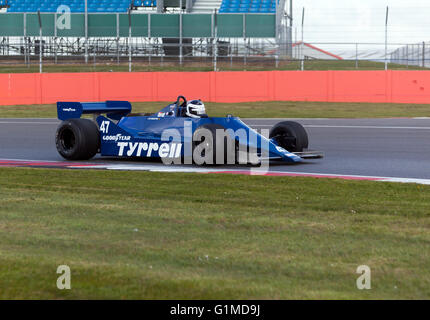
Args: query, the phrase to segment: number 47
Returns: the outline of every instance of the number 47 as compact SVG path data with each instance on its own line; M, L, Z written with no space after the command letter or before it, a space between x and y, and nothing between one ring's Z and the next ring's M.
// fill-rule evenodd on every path
M100 128L100 131L105 134L107 134L109 130L109 128L110 122L108 121L102 121Z

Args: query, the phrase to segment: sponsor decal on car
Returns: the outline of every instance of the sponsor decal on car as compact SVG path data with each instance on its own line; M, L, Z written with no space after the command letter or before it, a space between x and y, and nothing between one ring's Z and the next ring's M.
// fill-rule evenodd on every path
M166 143L158 144L160 143L134 142L118 142L117 145L119 147L118 156L139 157L150 157L171 158L176 158L180 157L182 148L182 143Z
M104 136L102 137L103 141L111 141L115 142L120 141L129 141L131 140L131 136L124 136L121 134L116 134L118 135L108 136Z
M285 149L279 146L276 146L277 151L282 153L289 154L289 152Z
M65 112L76 112L76 109L72 108L63 108L62 110Z

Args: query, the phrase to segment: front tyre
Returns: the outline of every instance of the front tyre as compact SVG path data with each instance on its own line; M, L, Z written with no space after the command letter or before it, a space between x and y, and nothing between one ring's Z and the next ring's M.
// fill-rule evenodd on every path
M71 119L62 122L58 128L56 134L56 146L57 150L61 156L68 160L88 160L96 155L100 147L100 135L98 127L95 123L87 119Z
M303 152L303 149L308 148L308 136L304 127L300 124L296 122L290 121L285 121L277 124L270 130L269 137L274 140L280 146L290 152Z

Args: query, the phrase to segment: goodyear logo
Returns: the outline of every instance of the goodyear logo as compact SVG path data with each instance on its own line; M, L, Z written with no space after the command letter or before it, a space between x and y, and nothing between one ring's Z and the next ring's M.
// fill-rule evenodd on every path
M115 142L120 141L129 141L131 140L131 136L124 136L120 134L116 134L118 135L104 136L102 137L103 141L113 141Z

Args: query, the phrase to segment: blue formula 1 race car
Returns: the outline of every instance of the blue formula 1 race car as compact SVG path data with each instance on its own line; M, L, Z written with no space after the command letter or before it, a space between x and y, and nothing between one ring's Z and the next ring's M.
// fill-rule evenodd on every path
M322 157L321 153L306 151L308 144L308 136L303 126L296 122L286 121L274 125L267 138L248 126L238 118L230 115L223 117L207 117L203 102L199 100L187 101L185 97L179 96L176 101L154 114L132 114L131 103L123 101L110 101L99 103L57 102L58 117L62 122L56 131L56 147L61 156L69 160L89 160L99 152L101 156L139 158L161 158L165 164L193 163L198 165L225 164L256 164L264 160L278 160L290 163L300 162L304 158ZM93 114L93 120L80 118L84 114Z

